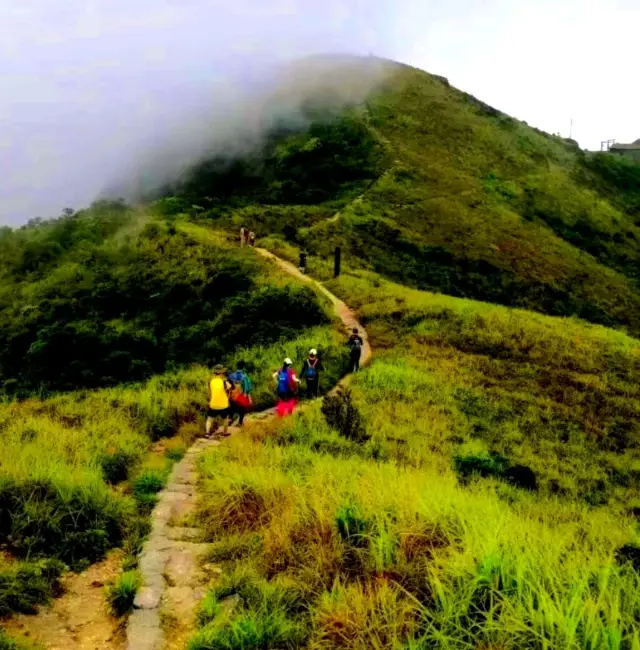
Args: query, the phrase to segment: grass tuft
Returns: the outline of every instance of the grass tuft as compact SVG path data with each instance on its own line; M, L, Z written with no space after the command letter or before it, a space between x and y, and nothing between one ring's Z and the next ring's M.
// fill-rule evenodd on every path
M108 589L107 600L112 613L117 616L123 616L128 613L133 609L133 605L136 594L142 584L142 579L140 573L136 570L129 570L118 576L115 581Z

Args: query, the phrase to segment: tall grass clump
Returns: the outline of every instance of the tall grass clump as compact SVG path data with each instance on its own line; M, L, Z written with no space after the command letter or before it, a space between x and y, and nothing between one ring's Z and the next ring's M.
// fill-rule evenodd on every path
M130 570L124 572L118 576L108 590L107 599L111 612L116 616L123 616L132 610L136 594L142 584L142 578L140 574L137 570Z

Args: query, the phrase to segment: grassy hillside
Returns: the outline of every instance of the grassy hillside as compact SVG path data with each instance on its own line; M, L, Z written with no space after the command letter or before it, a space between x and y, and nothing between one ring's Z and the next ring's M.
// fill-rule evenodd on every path
M634 333L640 332L638 278L640 251L640 166L607 154L585 154L573 143L538 131L449 86L447 81L412 68L389 63L387 76L365 104L329 114L308 109L309 130L298 134L274 133L262 152L238 162L211 161L194 169L170 190L174 197L171 209L183 210L236 227L245 222L263 236L275 234L325 259L339 243L346 250L345 264L370 268L395 280L420 288L531 309L555 315L576 315L596 323L625 326ZM365 62L352 61L353 75Z
M637 386L639 341L601 327L403 288L366 272L344 277L331 288L359 307L377 353L370 367L357 377L340 410L332 400L314 406L290 422L255 425L249 434L206 456L201 468L205 489L200 513L213 545L211 559L223 563L223 577L201 605L201 627L189 647L193 650L256 648L374 648L470 650L640 649L638 500L640 469ZM237 593L241 604L231 615L220 602Z
M238 251L219 236L202 243L192 232L171 221L157 218L117 203L103 202L76 214L0 234L0 386L3 393L24 395L34 391L71 390L144 380L154 374L196 362L213 364L236 346L268 344L294 334L302 328L329 322L313 292L269 273L250 251Z
M172 465L202 431L212 364L220 362L233 366L243 358L255 384L255 407L265 408L275 403L271 374L288 355L300 363L311 346L321 350L327 365L325 389L345 372L344 335L334 327L326 299L285 277L250 251L228 243L224 235L176 220L167 220L114 203L101 203L77 214L3 233L0 242L0 386L5 394L0 400L0 619L14 611L33 612L37 604L56 594L58 579L67 566L78 569L100 558L113 546L125 547L125 568L132 569L147 529L147 517ZM153 443L165 438L162 453L149 453Z

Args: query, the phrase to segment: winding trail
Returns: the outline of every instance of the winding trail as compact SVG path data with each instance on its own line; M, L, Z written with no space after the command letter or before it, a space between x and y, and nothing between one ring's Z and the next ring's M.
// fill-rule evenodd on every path
M196 465L198 456L208 449L221 444L218 440L198 439L187 452L182 460L174 466L164 489L160 492L157 504L151 516L152 530L138 561L144 585L136 597L133 611L127 623L127 650L183 650L189 637L195 628L198 604L208 589L207 585L221 573L220 567L203 562L210 545L203 543L205 533L192 522L197 506L197 476ZM299 271L295 266L264 249L256 248L256 252L299 280L317 288L330 300L337 315L348 330L358 328L364 341L361 364L366 364L371 358L372 352L366 332L351 309L321 284ZM272 415L273 409L252 416L260 419ZM238 429L231 427L228 432L235 433ZM338 385L345 383L346 377Z

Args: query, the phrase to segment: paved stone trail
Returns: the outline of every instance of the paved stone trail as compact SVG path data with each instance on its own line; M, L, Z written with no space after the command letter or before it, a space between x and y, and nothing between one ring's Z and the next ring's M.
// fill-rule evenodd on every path
M195 629L198 604L206 592L208 583L220 572L220 568L201 562L209 546L202 542L204 534L191 520L197 505L197 482L196 459L202 452L221 443L217 440L201 438L197 440L173 469L152 513L152 530L138 561L144 584L134 601L134 610L129 618L127 628L127 650L183 650L189 637ZM302 281L317 286L330 300L346 329L358 328L364 341L361 363L366 364L371 358L371 350L366 333L350 308L318 282L301 273L295 266L277 257L264 249L256 248L257 253L277 264L283 270ZM273 415L275 408L252 416L261 419ZM229 434L237 433L238 429L230 426Z

